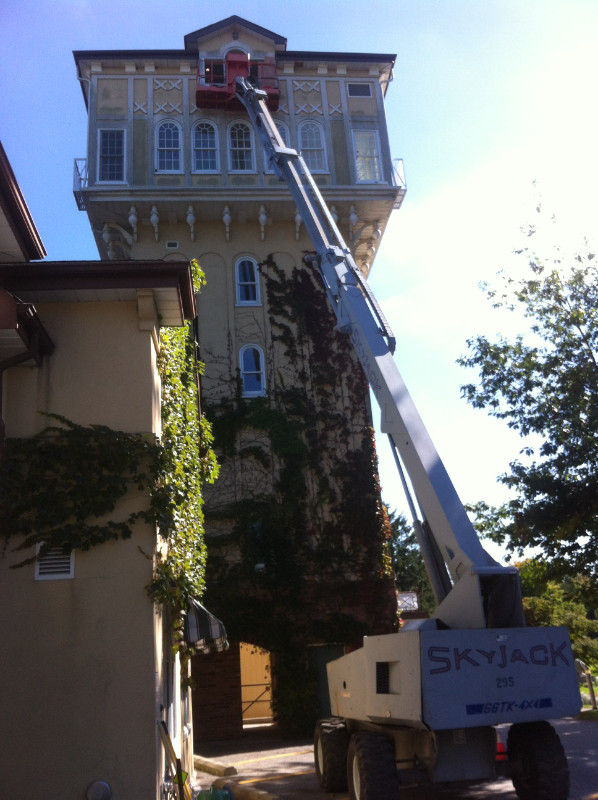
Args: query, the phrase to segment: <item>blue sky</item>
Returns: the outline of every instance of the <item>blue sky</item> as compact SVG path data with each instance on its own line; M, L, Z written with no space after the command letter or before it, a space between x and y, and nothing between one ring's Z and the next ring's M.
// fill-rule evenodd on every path
M0 136L51 259L84 259L98 257L84 212L78 212L72 195L73 159L85 156L86 114L71 52L78 49L183 48L183 35L235 13L288 38L288 49L364 51L397 53L394 79L386 97L392 156L404 159L408 190L402 210L393 215L371 273L371 284L398 338L397 362L463 501L496 500L503 496L495 481L522 445L503 425L466 406L459 396L459 386L472 378L454 362L466 350L465 339L478 333L514 330L514 321L493 315L478 286L480 280L492 281L498 269L517 270L511 254L520 237L519 228L534 217L535 181L548 209L558 214L562 242L579 233L593 237L598 217L598 158L596 154L598 3L593 0L385 0L370 4L349 0L340 3L257 0L213 3L178 0L168 4L151 0L2 0L0 7ZM384 498L394 507L402 507L398 485L383 440L379 444Z

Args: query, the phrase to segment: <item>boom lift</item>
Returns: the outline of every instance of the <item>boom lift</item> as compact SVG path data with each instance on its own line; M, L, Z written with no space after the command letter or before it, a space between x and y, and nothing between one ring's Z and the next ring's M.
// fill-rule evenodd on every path
M350 790L351 800L396 800L400 775L432 782L493 780L496 774L497 725L510 723L507 746L509 769L519 800L566 800L570 781L565 754L555 730L546 720L578 713L581 702L567 628L525 628L518 571L497 563L483 548L405 386L393 358L395 340L379 306L354 261L300 153L285 146L267 108L267 94L243 77L236 77L236 94L247 110L264 147L268 163L289 188L316 251L304 259L320 274L339 329L350 337L381 411L381 429L388 437L410 506L418 541L438 605L432 618L406 623L398 633L364 638L363 647L328 664L329 694L334 718L318 722L315 733L316 772L321 787L328 792Z

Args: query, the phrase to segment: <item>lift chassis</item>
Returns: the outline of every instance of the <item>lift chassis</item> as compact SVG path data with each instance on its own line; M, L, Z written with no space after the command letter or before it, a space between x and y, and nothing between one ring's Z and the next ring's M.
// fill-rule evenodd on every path
M328 792L349 790L352 800L396 800L401 775L437 783L492 780L496 777L497 725L509 724L507 754L509 771L519 800L567 800L570 780L565 755L555 730L546 720L578 713L581 703L568 632L562 627L525 628L518 571L497 563L483 548L407 390L393 358L395 340L381 310L346 245L300 153L285 146L266 105L267 94L239 76L236 94L247 110L264 147L268 163L288 187L316 251L304 259L320 275L339 330L349 335L381 410L381 430L387 433L413 516L417 538L437 602L433 618L406 623L398 633L364 638L363 647L330 663L327 668L332 718L317 723L315 734L316 773L321 787Z

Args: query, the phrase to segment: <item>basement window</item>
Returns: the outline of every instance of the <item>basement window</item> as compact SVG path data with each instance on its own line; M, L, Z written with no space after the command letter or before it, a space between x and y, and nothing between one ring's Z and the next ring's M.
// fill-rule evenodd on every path
M36 546L35 580L51 580L70 579L74 578L74 551L65 551L60 547L50 548L43 556L39 557L40 543Z

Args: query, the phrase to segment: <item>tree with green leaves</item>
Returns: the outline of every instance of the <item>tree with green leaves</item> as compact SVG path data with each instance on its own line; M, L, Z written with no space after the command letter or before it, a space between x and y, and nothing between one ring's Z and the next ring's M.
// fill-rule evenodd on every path
M525 446L499 479L514 495L497 509L482 502L474 506L479 532L506 546L509 552L522 554L526 547L538 548L545 556L553 578L583 574L590 577L591 591L598 590L598 266L588 245L567 259L557 247L548 259L541 259L531 246L536 228L529 226L529 245L516 252L528 262L529 274L522 279L504 278L503 293L485 288L495 308L522 311L529 324L526 332L510 340L501 335L495 342L482 335L468 340L469 354L458 360L461 365L478 370L479 381L462 386L462 394L474 407L484 409L525 437Z
M522 588L524 612L527 624L533 626L557 626L564 625L568 627L574 656L589 666L594 675L598 670L598 626L593 609L588 609L585 603L588 598L585 576L575 576L560 582L550 580L550 566L542 559L527 559L516 564L520 573Z
M420 610L431 615L436 605L434 597L414 531L404 515L389 511L389 516L391 531L391 538L390 542L392 566L395 574L395 582L398 592L417 592Z

